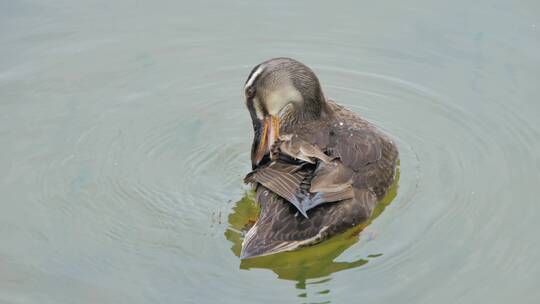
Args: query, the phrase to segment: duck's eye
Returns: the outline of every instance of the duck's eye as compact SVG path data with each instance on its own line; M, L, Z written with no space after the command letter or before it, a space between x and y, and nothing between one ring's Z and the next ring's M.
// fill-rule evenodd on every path
M249 87L245 90L246 96L246 97L251 98L253 98L255 94L255 88L251 86Z

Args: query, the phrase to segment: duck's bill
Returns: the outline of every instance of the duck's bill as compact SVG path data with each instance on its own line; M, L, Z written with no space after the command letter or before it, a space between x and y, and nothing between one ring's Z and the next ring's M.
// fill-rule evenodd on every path
M261 122L262 125L260 126L258 134L256 134L256 138L258 143L257 147L252 155L252 162L253 166L257 166L261 161L264 157L264 156L270 152L272 146L279 136L280 122L279 118L274 116L266 116Z

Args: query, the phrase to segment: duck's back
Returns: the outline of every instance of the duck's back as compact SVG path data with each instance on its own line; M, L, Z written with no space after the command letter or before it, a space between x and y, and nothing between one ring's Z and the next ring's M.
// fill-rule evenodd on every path
M382 198L393 182L398 155L397 147L388 137L380 132L372 125L349 110L331 101L327 101L327 112L320 120L293 130L296 136L317 147L327 155L340 161L339 165L349 174L348 179L351 195L345 199L323 203L308 211L308 217L303 216L291 203L261 183L256 184L256 199L261 208L259 220L245 236L242 252L242 257L249 257L287 251L314 244L333 236L361 223L369 218L378 200ZM306 166L306 171L293 171L302 176L311 174L316 175L321 166L314 170ZM332 183L332 179L339 180L340 176L331 176L322 182ZM306 180L316 182L316 177Z
M330 139L327 149L331 156L339 157L344 164L355 172L354 183L355 188L362 189L368 189L375 193L379 199L385 194L388 188L392 185L398 158L398 151L394 142L387 136L370 123L363 119L353 112L342 106L332 101L326 102L334 116L330 129L333 134Z

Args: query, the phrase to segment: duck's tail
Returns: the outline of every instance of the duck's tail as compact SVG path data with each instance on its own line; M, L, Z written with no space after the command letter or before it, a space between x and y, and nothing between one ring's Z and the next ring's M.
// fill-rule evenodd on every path
M268 239L266 235L258 233L258 226L259 222L257 222L247 233L242 244L240 258L245 259L275 254L281 252L292 251L304 247L316 244L326 239L326 231L328 227L323 227L318 234L312 237L302 240L288 241Z

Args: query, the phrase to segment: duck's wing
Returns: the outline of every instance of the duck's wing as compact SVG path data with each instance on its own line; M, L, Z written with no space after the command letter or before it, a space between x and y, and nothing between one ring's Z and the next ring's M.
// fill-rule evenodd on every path
M353 185L354 189L367 189L374 192L380 200L384 195L393 182L399 155L396 145L388 136L381 132L368 122L358 116L353 112L333 102L328 102L331 109L339 123L333 125L332 131L334 136L329 137L329 141L327 145L327 153L329 156L339 158L346 167L354 170Z
M261 169L257 169L249 173L244 180L247 183L260 184L264 186L269 190L266 191L271 191L293 204L301 212L305 215L305 211L302 205L300 193L301 185L305 181L311 170L304 168L305 163L299 164L292 164L281 161L274 161L267 166Z
M368 189L372 191L381 199L393 182L398 158L398 150L394 143L386 136L369 127L363 127L365 128L337 130L335 131L338 139L329 144L330 150L328 155L339 158L343 165L354 172L353 181L353 187L357 189Z
M257 169L247 175L245 181L251 183L258 183L293 204L304 216L308 218L307 211L323 203L335 202L353 198L353 171L336 158L331 158L317 147L303 140L287 138L281 141L274 157L275 160L265 167ZM292 159L293 162L287 161Z

